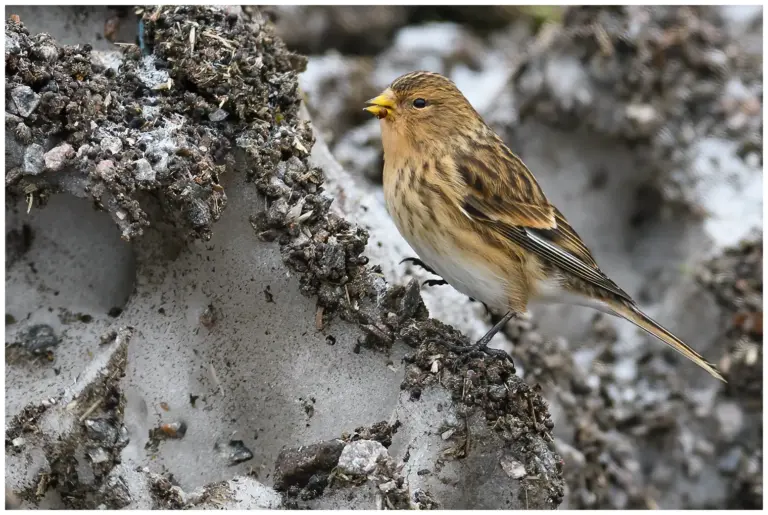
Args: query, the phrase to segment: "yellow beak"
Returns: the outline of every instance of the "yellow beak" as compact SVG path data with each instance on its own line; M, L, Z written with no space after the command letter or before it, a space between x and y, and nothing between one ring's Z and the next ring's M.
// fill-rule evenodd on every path
M367 106L364 110L372 114L378 118L383 119L388 115L389 111L393 111L395 107L395 102L391 95L385 92L380 95L366 102Z

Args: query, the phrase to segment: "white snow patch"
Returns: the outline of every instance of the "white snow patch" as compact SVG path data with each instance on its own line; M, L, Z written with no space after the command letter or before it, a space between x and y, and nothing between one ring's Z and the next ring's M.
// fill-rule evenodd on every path
M691 150L693 157L691 168L696 179L693 189L694 201L703 207L709 215L705 222L705 228L718 248L735 245L755 228L762 228L763 188L762 171L757 163L748 163L737 154L738 143L717 138L706 138L694 145Z

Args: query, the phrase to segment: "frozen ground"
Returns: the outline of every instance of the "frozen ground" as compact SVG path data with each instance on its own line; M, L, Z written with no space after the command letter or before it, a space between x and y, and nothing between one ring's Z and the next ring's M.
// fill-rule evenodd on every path
M60 11L67 23L49 29L35 8L16 8L6 27L9 102L6 106L7 198L6 401L7 484L26 507L70 508L293 507L423 507L554 508L563 500L562 463L554 448L547 404L515 375L513 364L476 356L459 357L442 349L440 342L467 343L466 336L429 318L415 281L388 287L383 274L395 270L389 260L379 269L362 254L370 234L344 220L365 194L313 136L298 103L296 73L305 63L272 38L256 12L241 18L236 10L167 7L143 13L145 42L157 52L148 57L129 47L119 67L103 67L104 56L84 47L64 48L36 31L58 32L112 14L99 9ZM370 240L389 243L393 234L384 217L372 222ZM207 65L232 59L232 46L256 48L255 39L262 41L261 52L242 54L229 69ZM216 85L226 82L228 98L222 101ZM464 314L464 325L479 324ZM322 191L324 173L331 187Z

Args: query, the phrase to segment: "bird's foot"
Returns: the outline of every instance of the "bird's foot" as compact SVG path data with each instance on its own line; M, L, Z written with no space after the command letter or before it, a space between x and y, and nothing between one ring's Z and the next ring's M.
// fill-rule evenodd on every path
M428 272L434 275L439 275L431 268L418 258L411 257L402 259L399 264L401 264L408 262L411 262L416 265L422 268Z
M448 349L448 350L461 355L465 354L474 355L478 355L482 353L502 359L511 359L508 353L499 349L488 348L488 344L492 339L512 318L516 317L516 313L509 311L481 338L475 344L466 346L461 346L440 342L440 344Z
M466 346L450 344L443 341L437 341L437 343L449 351L461 356L465 355L475 357L481 357L482 355L486 355L496 357L502 360L511 360L508 353L500 349L489 348L487 344L474 343L476 344Z

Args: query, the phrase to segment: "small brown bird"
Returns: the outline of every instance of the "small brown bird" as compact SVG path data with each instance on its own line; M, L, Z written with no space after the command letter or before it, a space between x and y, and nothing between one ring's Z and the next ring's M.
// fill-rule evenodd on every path
M429 72L414 72L399 77L381 94L368 102L365 110L380 118L384 153L384 189L387 208L398 229L426 266L457 290L483 303L490 308L507 314L474 345L461 350L478 349L489 352L487 344L511 318L526 311L530 302L567 303L588 306L632 322L696 363L718 379L724 380L714 365L641 311L632 298L601 271L588 248L560 211L549 202L531 172L482 119L452 81L441 75Z

